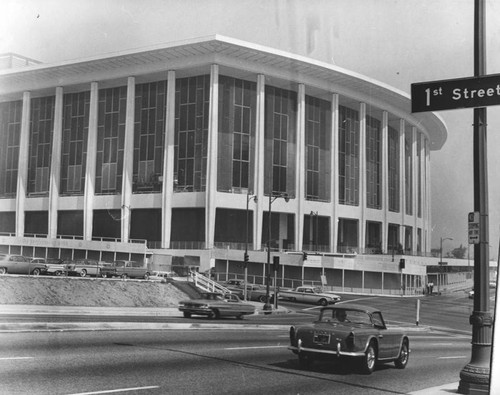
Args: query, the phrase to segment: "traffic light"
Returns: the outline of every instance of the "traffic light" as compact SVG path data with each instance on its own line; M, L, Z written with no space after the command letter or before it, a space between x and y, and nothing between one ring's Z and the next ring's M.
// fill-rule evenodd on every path
M399 262L399 266L400 270L401 270L405 268L405 259L401 258Z
M276 273L279 269L280 261L280 257L278 256L273 256L273 268Z
M247 263L249 262L249 256L245 251L244 256L244 262Z
M303 252L303 261L307 260L307 253L305 252Z

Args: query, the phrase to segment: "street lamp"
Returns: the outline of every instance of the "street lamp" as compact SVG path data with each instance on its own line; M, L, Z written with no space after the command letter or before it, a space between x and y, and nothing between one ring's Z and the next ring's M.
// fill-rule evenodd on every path
M271 310L272 308L270 301L270 252L271 230L271 215L272 203L278 198L284 198L287 203L289 201L289 197L287 193L273 194L272 191L269 197L268 222L267 253L266 276L266 302L262 310ZM276 292L274 297L277 298Z
M246 302L247 298L247 290L248 268L248 263L249 259L248 252L248 243L249 229L248 231L249 223L249 202L253 199L256 203L257 201L257 196L255 195L250 195L248 190L247 192L246 207L246 234L245 241L244 264L244 299Z
M441 236L440 241L440 258L439 265L438 284L438 295L440 292L440 284L442 268L443 263L442 260L442 255L443 249L442 244L443 246L443 241L449 240L453 240L453 238L442 238Z

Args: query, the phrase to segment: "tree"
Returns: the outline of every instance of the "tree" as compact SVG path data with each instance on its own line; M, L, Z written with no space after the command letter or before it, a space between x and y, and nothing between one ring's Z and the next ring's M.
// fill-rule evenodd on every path
M460 259L462 259L465 257L467 248L462 246L462 243L459 248L454 248L451 252L452 257Z

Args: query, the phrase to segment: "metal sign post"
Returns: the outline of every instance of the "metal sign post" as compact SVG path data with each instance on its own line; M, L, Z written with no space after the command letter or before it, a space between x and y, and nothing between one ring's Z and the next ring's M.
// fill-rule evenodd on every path
M487 119L486 106L500 104L500 75L486 76L485 27L485 0L474 0L474 78L440 81L412 84L412 112L433 111L474 107L473 141L474 211L469 219L469 243L474 244L474 308L469 320L472 327L472 346L471 361L461 371L458 392L464 394L480 393L485 394L489 392L490 376L491 372L490 365L492 346L492 330L493 320L490 312L489 291L489 230L488 207L487 158Z

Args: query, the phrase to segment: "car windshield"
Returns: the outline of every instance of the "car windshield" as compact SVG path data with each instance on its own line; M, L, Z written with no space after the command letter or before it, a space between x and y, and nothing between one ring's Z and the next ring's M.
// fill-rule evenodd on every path
M355 324L360 324L371 325L372 323L371 319L368 313L362 311L345 309L324 309L321 314L319 321L324 322L344 323Z

